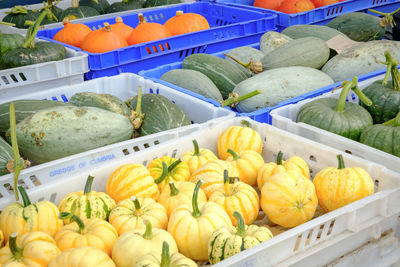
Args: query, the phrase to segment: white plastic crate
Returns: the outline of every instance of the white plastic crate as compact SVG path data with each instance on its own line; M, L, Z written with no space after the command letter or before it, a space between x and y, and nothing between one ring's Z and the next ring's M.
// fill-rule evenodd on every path
M67 47L67 57L62 60L42 63L15 68L0 70L0 101L3 102L12 96L17 96L29 93L33 91L37 91L44 90L60 86L77 84L84 81L84 73L89 72L88 57L86 53L76 51ZM44 40L34 39L38 42Z
M0 98L0 103L8 102L13 100L22 99L50 99L60 101L66 101L76 93L82 92L108 93L118 97L122 100L126 100L130 97L137 95L140 85L142 88L142 93L154 93L162 95L166 97L176 104L186 112L194 124L146 136L133 139L88 151L35 166L30 167L22 171L20 177L20 182L27 185L30 188L53 181L57 177L68 176L99 165L106 161L119 160L127 155L146 149L167 141L175 139L193 132L210 123L215 123L234 117L235 113L227 109L220 108L172 89L160 84L158 84L134 74L121 74L117 76L96 79L72 86L66 86L52 89L18 96L14 95L6 98ZM12 185L13 178L13 174L8 174L0 177L0 181L3 185L7 184ZM7 191L8 186L0 186L0 193L3 197L10 195Z
M394 227L392 221L400 215L400 174L390 170L383 166L348 154L342 154L347 167L356 166L366 169L372 177L376 186L376 193L368 197L350 204L344 207L318 217L308 222L277 235L273 238L228 259L214 266L283 266L288 265L288 261L295 263L304 259L309 259L309 266L320 266L329 263L350 252L354 249L362 245L364 241L372 241ZM104 191L108 177L115 169L124 164L131 163L140 163L146 166L152 159L167 155L173 157L179 157L185 152L193 149L192 140L196 139L201 147L216 151L218 137L228 126L239 125L242 119L248 120L256 131L260 133L264 143L263 157L266 162L273 161L280 150L287 156L297 155L305 159L309 166L312 176L323 168L330 166L337 166L337 160L336 156L340 151L268 125L252 121L248 118L238 117L218 122L212 122L202 127L193 133L182 137L178 140L173 140L136 154L131 154L116 161L107 162L73 175L27 190L33 202L45 199L58 203L67 193L83 189L88 173L95 175L93 190ZM0 208L4 208L8 204L13 201L13 196L4 191L4 187L0 187L4 196L0 200ZM313 259L316 250L330 251ZM335 246L341 248L337 250L330 248Z
M89 21L103 19L107 18L120 16L134 12L140 12L141 9L135 9L137 10L132 10L101 15L97 16L79 19L74 20L74 23L81 23ZM27 30L0 24L0 31L3 33L17 33L26 34ZM65 9L71 7L71 0L61 0L57 5L58 8ZM61 22L57 23L54 23L46 25L43 25L39 28L44 29L58 28L62 26ZM43 7L43 3L38 3L40 4L27 5L23 6L28 9L34 9L39 10ZM12 8L6 8L4 9L0 9L0 22L7 15L6 12L10 12ZM161 6L146 8L146 10L150 10L155 9L167 7L173 5L164 5L166 6ZM121 0L106 0L111 4L117 2L121 2ZM187 3L194 2L194 0L181 0L182 3Z
M273 110L270 114L272 118L272 125L301 136L338 149L344 152L387 166L387 167L400 173L400 158L390 154L350 139L341 136L305 123L297 123L296 120L297 114L300 108L305 104L315 99L320 98L332 97L337 98L339 97L341 90L334 90L312 99L308 99ZM360 90L364 88L375 81L383 79L384 75L380 75L359 83ZM347 100L358 104L358 97L351 91Z

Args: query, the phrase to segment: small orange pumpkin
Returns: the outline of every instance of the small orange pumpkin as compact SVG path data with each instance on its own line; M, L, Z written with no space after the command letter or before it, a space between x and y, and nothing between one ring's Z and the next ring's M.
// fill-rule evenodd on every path
M231 162L238 169L239 173L239 177L241 181L248 184L252 186L256 185L258 172L263 165L264 164L264 160L260 154L252 150L247 150L237 153L231 149L228 149L228 151L232 156L225 161Z
M113 31L117 33L121 36L126 40L128 40L128 39L131 34L133 30L133 28L125 24L124 23L122 18L117 16L115 24L112 24L111 27Z
M277 10L278 11L288 14L291 14L298 13L311 10L315 8L314 3L309 0L286 0L284 1L283 1Z
M129 45L134 45L160 39L166 38L171 36L171 34L168 29L164 26L158 23L150 23L146 22L144 18L142 13L139 13L138 16L139 20L139 24L138 25L132 32L128 40Z
M56 34L53 38L54 40L67 44L77 47L80 47L83 41L89 33L93 32L92 31L89 27L83 24L71 24L68 18L66 18L68 17L64 18L63 22L64 28L59 31Z
M179 35L202 30L209 29L210 27L208 22L202 15L194 13L184 13L180 10L178 10L175 16L166 21L164 25L170 31L171 35Z
M87 35L81 45L81 49L92 53L102 53L107 52L124 47L129 46L126 40L116 32L113 31L108 23L104 23L104 28L93 31Z
M284 0L255 0L253 6L262 8L276 10L278 9L280 5Z

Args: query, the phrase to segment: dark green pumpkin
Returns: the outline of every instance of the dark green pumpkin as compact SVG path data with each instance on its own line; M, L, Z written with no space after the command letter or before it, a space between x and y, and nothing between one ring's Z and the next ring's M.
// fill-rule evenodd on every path
M150 7L166 5L182 3L181 2L180 0L146 0L144 6L145 7Z
M400 110L400 74L397 68L398 62L394 60L388 51L385 54L386 59L386 63L388 66L386 75L384 80L375 81L375 82L365 88L363 92L366 96L370 98L373 104L368 107L366 107L372 116L374 123L378 124L383 123L395 117ZM389 73L392 77L391 83L388 83Z
M53 5L48 9L54 14L55 18L49 15L47 16L46 17L41 24L42 25L44 25L54 23L61 22L60 17L63 11L62 9L57 7Z
M13 23L17 26L14 27L21 28L28 28L29 26L30 25L25 25L25 21L27 20L34 21L38 18L39 14L39 12L30 10L26 10L24 7L20 6L16 6L14 7L13 7L12 11L7 14L3 19L2 21L4 22Z
M106 0L80 0L79 3L80 6L88 6L95 9L101 14L106 14L106 10L108 9L110 5L108 1Z
M10 173L9 172L7 168L7 164L13 159L13 150L11 146L1 137L0 138L0 176Z
M360 138L360 142L367 145L378 149L383 151L394 155L400 158L400 112L397 117L383 124L376 124L372 126L366 127L362 132Z
M2 34L0 37L0 58L6 52L10 50L22 47L24 45L25 39L22 35L18 34Z
M131 10L139 9L143 7L140 0L122 0L122 2L117 2L110 5L108 9L107 7L106 13L112 13L124 11Z
M79 4L78 0L72 0L72 2L71 7L64 10L61 14L59 20L61 21L66 17L68 17L70 21L75 19L96 16L100 15L100 13L95 9L91 7L87 6L79 6Z
M353 79L353 82L347 81L343 82L344 86L340 95L339 100L334 98L322 98L314 100L302 106L297 115L296 121L306 123L314 126L337 134L354 140L358 140L362 130L366 127L372 125L372 120L371 116L366 109L354 103L346 103L346 98L350 90L353 89L366 103L368 99L364 99L361 92L357 89L357 81Z
M162 95L154 94L143 94L141 97L141 110L144 114L144 118L140 128L139 128L138 132L140 136L143 136L168 130L183 126L190 125L191 121L187 114L179 107L170 100ZM137 105L138 95L126 101L128 105L132 109L137 109Z

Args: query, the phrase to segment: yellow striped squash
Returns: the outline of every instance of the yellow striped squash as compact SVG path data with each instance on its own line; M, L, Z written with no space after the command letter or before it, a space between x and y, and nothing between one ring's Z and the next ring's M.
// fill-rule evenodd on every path
M115 263L112 260L104 251L91 247L82 247L78 248L72 248L65 251L60 254L51 261L48 267L109 267L116 267Z
M209 161L218 159L216 155L210 150L209 149L199 148L199 146L196 140L193 140L194 148L194 150L185 152L181 157L181 160L187 163L189 167L190 173L191 174L203 165Z
M169 181L185 181L189 179L190 175L189 167L187 163L178 159L167 156L163 156L165 157L157 158L151 161L147 167L151 175L154 179L160 190L166 186L168 186Z
M239 177L241 181L250 185L253 186L257 184L257 176L260 169L264 165L264 160L262 156L258 153L254 151L250 150L246 150L239 153L237 153L231 149L228 149L228 153L232 155L225 161L231 162L238 169L239 173Z

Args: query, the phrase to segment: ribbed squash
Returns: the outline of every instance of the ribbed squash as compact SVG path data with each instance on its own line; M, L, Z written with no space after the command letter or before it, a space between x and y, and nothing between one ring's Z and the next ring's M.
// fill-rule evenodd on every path
M264 159L262 157L259 153L252 150L247 150L237 153L231 149L228 149L228 153L233 155L226 159L229 163L230 161L236 167L239 172L239 177L241 181L250 185L253 186L257 184L257 178L258 172L264 163Z
M168 29L164 26L160 24L156 23L152 23L146 22L144 18L142 13L138 14L139 23L137 27L133 30L128 40L129 45L141 44L142 43L149 42L155 40L166 38L171 36L171 34Z
M7 206L0 214L0 228L4 235L4 240L7 242L11 233L17 233L21 235L28 232L39 231L49 234L50 236L54 236L59 230L63 226L63 222L58 218L59 212L58 208L51 201L42 201L32 204L24 188L19 185L18 189L21 195L24 204L18 203L14 203Z
M208 198L219 186L219 185L223 185L224 181L224 170L228 170L228 177L239 177L239 173L236 167L230 163L225 161L219 160L213 160L208 162L202 166L191 175L190 180L191 182L196 183L201 180L202 182L202 188Z
M156 202L151 198L141 198L131 197L130 199L126 199L119 202L116 207L112 210L109 217L109 221L115 228L118 232L119 236L126 232L137 229L141 229L146 227L145 223L150 222L153 228L166 229L168 222L168 218L166 210L163 205Z
M23 234L19 236L17 233L13 233L10 237L9 241L6 246L0 249L0 266L31 267L47 267L50 262L60 253L60 250L51 236L42 232L35 231Z
M312 183L314 183L320 206L326 211L331 211L337 209L357 200L364 198L374 193L374 184L372 179L368 172L361 168L357 167L347 168L345 167L343 157L338 154L338 167L328 167L323 169L316 174Z
M164 241L163 244L162 251L161 255L156 253L150 253L145 255L139 259L136 263L134 267L146 267L155 266L170 267L198 267L198 265L192 260L179 253L175 253L170 255L168 243Z
M192 141L194 145L194 151L188 151L184 153L181 157L182 161L187 163L189 167L190 174L191 174L198 169L203 165L208 162L212 160L216 160L218 159L216 155L210 150L209 149L199 148L199 146L196 140L192 140Z
M168 225L168 232L170 232L174 238L178 246L180 252L184 255L194 260L208 260L208 241L214 231L224 226L233 226L228 215L222 207L215 203L207 202L197 203L198 193L202 183L200 180L196 185L192 200L192 205L185 204L179 205L172 213Z
M126 199L130 198L132 196L140 197L157 199L159 195L158 187L155 183L153 178L146 167L140 164L125 164L116 169L110 176L107 181L106 192L117 202Z
M243 120L242 123L245 126L232 126L227 129L219 136L218 141L218 154L220 159L226 160L231 155L227 152L230 148L237 153L247 150L253 150L260 154L261 154L263 147L262 139L259 133L251 128L251 126L249 122Z
M135 266L136 262L143 256L149 253L161 254L164 241L168 243L171 253L175 253L179 251L178 250L176 243L174 239L169 232L162 229L152 229L150 222L146 222L146 229L139 229L127 232L121 235L116 242L114 246L112 254L112 258L115 263L118 267L128 267Z
M237 220L234 216L234 212L239 212L243 217L245 224L248 225L252 224L256 219L258 215L260 207L259 201L259 197L257 192L254 188L247 184L242 182L236 182L234 178L232 182L231 182L226 169L224 172L224 184L219 186L209 197L209 202L214 202L220 205L226 211L230 218L234 226L237 226Z
M6 52L13 49L21 47L24 45L25 39L22 35L18 34L2 34L0 37L0 58Z
M167 211L167 215L170 216L172 212L175 208L181 204L190 204L192 200L193 192L194 194L195 185L194 183L186 181L182 182L169 182L169 186L165 186L161 192L157 202L164 206ZM203 190L199 188L198 198L198 202L207 202L207 198Z
M65 18L63 21L64 28L59 31L54 35L53 39L57 41L77 47L81 47L81 44L88 34L92 32L92 30L87 26L86 25L77 23L78 24L71 24L68 18Z
M282 160L283 154L281 151L277 154L276 162L270 162L263 165L260 169L257 178L257 184L259 189L261 190L265 182L271 177L275 174L289 170L296 171L302 174L306 178L310 179L310 173L309 168L306 162L301 158L297 156L293 156L285 161Z
M79 0L79 5L82 6L87 6L91 7L95 9L101 14L105 14L107 13L106 11L109 7L110 5L107 0Z
M85 38L81 44L81 49L93 53L102 53L110 51L128 46L128 44L124 37L119 34L118 32L114 32L111 27L108 23L104 23L104 27L100 29L90 32Z
M171 181L175 182L176 181L187 181L190 177L189 165L185 162L168 156L163 156L163 157L152 160L147 167L151 175L154 179L160 190L166 186Z
M125 24L124 23L122 18L120 17L118 17L114 20L116 21L115 24L112 24L111 27L113 31L121 36L126 40L128 40L128 39L131 34L133 30L133 28Z
M115 2L112 4L107 8L106 13L123 12L121 11L133 10L142 8L142 5L140 0L123 0L120 2Z
M76 192L72 192L66 195L60 202L58 206L60 212L70 212L74 214L84 221L87 219L96 218L107 220L111 209L115 207L116 203L110 196L103 192L99 192L93 191L91 189L94 177L95 176L89 175L86 182L84 190ZM68 219L63 221L68 224L72 220Z
M70 213L66 213L62 212L59 216L63 219L70 219L74 222L63 226L60 231L56 234L55 239L56 242L61 251L64 251L71 248L76 248L90 246L99 249L110 255L114 244L118 237L118 234L115 228L105 220L97 218L89 219L84 222L78 217Z
M15 27L20 28L27 28L30 26L25 24L26 19L27 20L34 21L38 18L39 14L40 13L36 11L38 10L28 10L22 6L14 6L11 10L10 12L6 12L7 15L1 20L4 22L11 23L15 24Z
M53 259L47 267L116 267L115 263L111 259L106 253L101 250L91 247L81 247L79 248L75 248L69 249L63 252Z
M11 146L0 136L0 176L10 173L13 170L8 167L11 165L9 165L12 161L14 157L13 150Z
M193 32L209 29L210 27L208 22L202 15L194 13L184 13L180 10L178 10L175 16L166 21L164 25L169 31L173 36Z
M208 259L211 264L215 264L247 249L267 240L271 239L273 235L270 230L266 227L261 227L254 225L246 226L245 222L243 218L239 212L235 211L233 215L236 221L237 227L223 227L219 229L214 232L209 240L208 245Z
M59 19L62 20L67 17L70 20L89 17L101 15L100 14L96 9L88 6L79 6L79 0L71 0L71 7L64 10L61 14Z
M270 221L283 227L288 228L295 227L312 219L318 205L318 201L316 192L313 183L298 172L294 171L287 171L276 174L266 181L261 191L261 207L264 212Z

